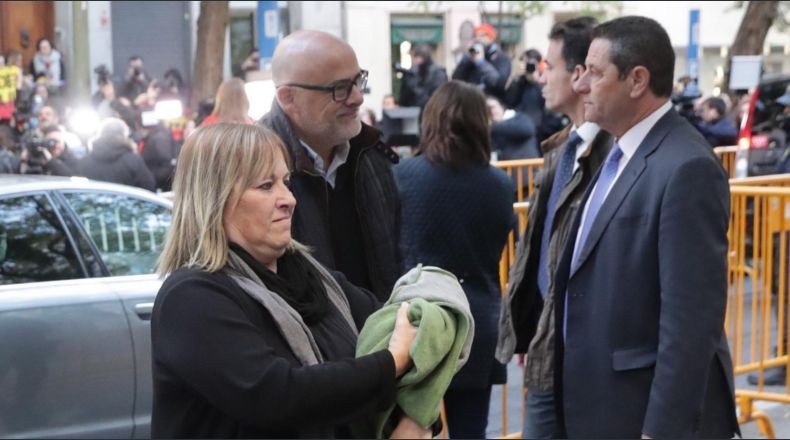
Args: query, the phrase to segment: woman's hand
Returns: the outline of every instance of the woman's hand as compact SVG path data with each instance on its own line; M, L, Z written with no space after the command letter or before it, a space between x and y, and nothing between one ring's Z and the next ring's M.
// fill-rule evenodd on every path
M409 349L417 333L417 328L410 323L408 319L408 302L403 302L397 312L394 330L389 343L388 349L391 353L395 361L396 377L402 376L411 366L411 358L409 354Z
M404 415L391 434L390 439L432 439L432 430L429 428L423 428L417 424L414 420L409 417Z

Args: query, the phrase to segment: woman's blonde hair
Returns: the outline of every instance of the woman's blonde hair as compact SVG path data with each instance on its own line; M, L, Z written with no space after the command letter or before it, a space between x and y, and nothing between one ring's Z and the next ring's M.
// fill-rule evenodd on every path
M212 114L216 116L219 122L225 122L248 123L249 119L248 113L249 109L249 101L245 91L244 82L238 78L232 78L222 82L219 87L215 96L214 108Z
M289 164L288 154L280 138L271 130L259 125L219 123L197 129L186 140L180 152L173 180L173 217L157 267L158 273L162 276L184 266L195 267L211 272L217 271L226 265L228 253L228 240L223 223L223 215L226 209L237 205L244 190L255 185L261 175L272 175L278 159L282 158ZM294 242L288 248L300 247Z

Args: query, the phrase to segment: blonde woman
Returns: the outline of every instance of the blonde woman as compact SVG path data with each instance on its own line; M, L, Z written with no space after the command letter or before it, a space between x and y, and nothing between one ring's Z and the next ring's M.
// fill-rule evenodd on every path
M399 311L388 349L354 359L357 333L368 316L380 305L371 293L355 288L340 274L328 272L291 238L291 220L296 202L290 190L288 155L279 138L269 129L256 125L220 123L197 129L184 143L174 178L174 217L158 266L159 274L170 274L157 294L151 325L154 391L151 434L155 438L349 438L348 422L393 404L397 378L409 368L411 360L408 350L417 332L406 317L406 306ZM404 416L393 437L416 438L427 433Z
M242 123L251 124L255 121L248 115L249 109L249 103L244 86L244 82L238 78L231 78L223 82L219 87L216 94L214 108L211 114L202 121L201 126L211 125L220 122Z

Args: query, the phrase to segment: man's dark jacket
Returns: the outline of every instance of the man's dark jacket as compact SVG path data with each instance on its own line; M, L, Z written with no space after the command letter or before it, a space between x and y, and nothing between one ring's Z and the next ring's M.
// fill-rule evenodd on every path
M344 272L355 284L361 284L348 275L361 268L349 268L337 263L342 247L361 247L370 285L360 285L371 290L381 300L388 300L395 282L404 272L399 246L400 206L397 189L391 167L398 159L397 155L384 145L379 131L364 124L360 133L349 141L350 151L346 163L339 168L338 174L350 171L354 179L351 183L354 211L340 214L349 218L348 224L358 225L358 230L352 232L360 242L354 243L333 243L332 231L345 225L332 224L330 208L330 189L324 178L317 172L306 150L294 133L290 122L275 100L269 113L259 122L276 132L283 140L290 155L292 190L297 201L292 224L292 234L296 240L311 247L313 256L326 267Z
M553 185L557 166L571 130L569 125L542 143L544 166L530 200L527 227L518 245L516 260L510 269L508 294L502 305L497 357L500 362L507 361L514 353L529 353L524 372L524 384L530 389L546 392L553 390L554 352L554 286L550 281L546 297L542 298L537 279L542 235L547 214L548 201ZM548 273L553 273L568 237L572 234L571 225L587 187L611 148L613 140L610 134L601 129L579 159L579 167L560 194L555 211L554 227L548 250Z

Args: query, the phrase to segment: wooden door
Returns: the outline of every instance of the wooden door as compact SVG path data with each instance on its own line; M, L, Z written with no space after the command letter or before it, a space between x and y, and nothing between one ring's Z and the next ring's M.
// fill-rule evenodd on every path
M54 45L54 1L0 1L0 53L7 55L10 50L17 50L23 53L23 64L25 72L28 73L28 66L36 51L36 44L40 38L45 37Z

